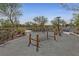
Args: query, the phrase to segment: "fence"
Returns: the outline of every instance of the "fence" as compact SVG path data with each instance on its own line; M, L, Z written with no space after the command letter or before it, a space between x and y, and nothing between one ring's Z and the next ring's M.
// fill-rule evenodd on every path
M36 46L36 52L40 51L39 50L39 44L41 40L39 39L39 35L37 34L35 39L33 39L31 34L29 34L29 41L28 46L32 45L31 44L35 46ZM56 35L55 31L53 36L54 40L58 40L56 38L57 33ZM49 38L48 32L47 31L47 41ZM35 45L33 44L34 40L36 42Z
M29 42L28 46L29 46L34 43L31 42L34 41L37 43L33 46L36 46L36 50L38 53L39 49L39 44L40 40L39 39L39 35L36 35L36 39L33 39L30 33L29 36Z

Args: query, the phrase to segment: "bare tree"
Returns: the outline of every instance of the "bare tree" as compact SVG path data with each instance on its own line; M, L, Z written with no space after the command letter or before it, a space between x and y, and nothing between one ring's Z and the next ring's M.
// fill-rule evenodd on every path
M53 25L53 29L55 29L59 35L61 35L60 30L61 32L61 28L64 22L64 20L60 19L62 17L55 17L55 19L51 21L52 25Z
M44 29L46 22L47 24L47 18L43 16L38 16L33 19L36 25L37 25L36 27L36 29L38 25L43 31L45 28Z
M21 15L23 14L21 13L19 7L20 9L20 4L14 3L1 3L0 6L0 15L1 15L8 18L14 26L14 23L15 19L16 19Z

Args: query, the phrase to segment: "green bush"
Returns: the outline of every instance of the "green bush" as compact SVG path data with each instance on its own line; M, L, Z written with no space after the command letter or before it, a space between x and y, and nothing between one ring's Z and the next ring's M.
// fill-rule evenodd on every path
M25 30L22 28L17 28L16 31L18 34L25 35Z

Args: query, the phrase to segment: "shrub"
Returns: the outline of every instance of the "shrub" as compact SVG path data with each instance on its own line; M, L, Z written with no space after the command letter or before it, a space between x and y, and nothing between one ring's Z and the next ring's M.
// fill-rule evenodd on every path
M25 35L25 29L21 28L17 28L16 31L16 32L19 36L19 33L21 35Z

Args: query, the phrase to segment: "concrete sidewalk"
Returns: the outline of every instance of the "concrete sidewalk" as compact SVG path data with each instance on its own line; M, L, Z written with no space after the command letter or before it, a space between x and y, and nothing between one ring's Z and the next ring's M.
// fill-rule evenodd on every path
M79 37L73 36L75 35L70 35L62 34L62 36L61 37L57 37L57 41L54 41L52 37L48 40L46 40L46 33L39 33L40 37L41 36L43 37L40 39L44 39L44 41L41 41L40 44L39 52L36 52L35 48L37 47L31 45L30 47L26 46L28 45L28 35L26 36L21 37L17 39L10 41L5 45L2 47L0 47L0 56L79 56ZM33 37L35 35L33 32Z
M79 38L79 35L73 32L63 32L64 34L73 35L78 36Z

